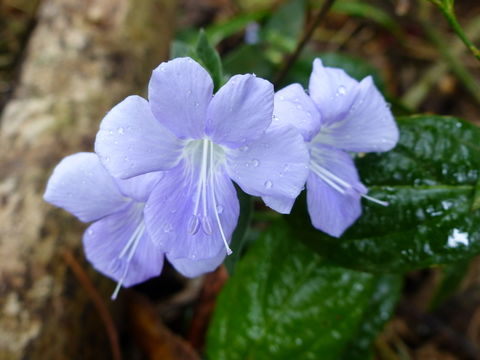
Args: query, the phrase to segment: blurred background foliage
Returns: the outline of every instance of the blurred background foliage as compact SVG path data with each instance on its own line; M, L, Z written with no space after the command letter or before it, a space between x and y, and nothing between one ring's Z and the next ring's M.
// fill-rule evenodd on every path
M218 89L232 74L250 72L274 81L277 89L295 81L307 87L313 59L319 56L326 65L344 68L352 77L360 79L370 74L390 103L401 130L400 144L391 153L358 155L357 163L363 180L375 197L389 201L391 205L385 209L364 201L364 216L340 239L331 238L311 228L302 196L298 200L292 216L284 217L270 211L259 202L241 194L242 217L233 239L234 255L227 260L226 265L197 283L179 279L167 271L159 278L139 286L132 292L146 297L134 302L133 325L147 343L139 349L128 339L123 339L121 346L126 358L169 359L203 357L213 359L470 359L480 359L480 128L480 68L475 46L480 40L480 3L475 0L387 0L336 0L311 35L305 39L306 30L327 2L313 0L178 0L176 34L171 46L171 57L192 56L208 68ZM11 95L40 1L7 0L0 3L0 111ZM167 340L180 348L192 346L196 352L167 352L161 346ZM186 338L189 344L171 338L173 331ZM286 69L289 58L299 50L299 57ZM307 40L304 48L298 49L301 40Z

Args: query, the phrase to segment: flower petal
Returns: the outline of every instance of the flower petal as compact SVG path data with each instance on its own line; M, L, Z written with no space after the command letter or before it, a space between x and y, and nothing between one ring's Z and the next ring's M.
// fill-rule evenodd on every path
M83 241L86 257L98 271L127 287L137 284L160 274L163 266L164 253L156 248L145 230L142 213L143 207L133 203L128 209L108 216L92 224L85 232Z
M215 257L203 259L194 260L187 258L170 258L169 254L167 254L167 258L176 270L184 276L191 278L199 276L206 273L214 271L217 267L221 265L227 254L226 253L225 249L221 249L219 253Z
M206 133L211 137L214 142L231 147L239 147L247 142L258 138L263 131L268 127L272 120L274 90L272 84L266 80L257 77L252 74L234 76L216 93L209 106L208 111Z
M286 197L294 200L303 189L308 173L308 167L309 155L304 140L297 130L290 126L270 127L260 139L238 149L230 149L226 150L227 158L227 170L229 175L246 193L256 196ZM283 206L273 207L273 209L279 211L285 210ZM268 204L275 206L273 201Z
M290 213L295 201L295 198L282 197L264 196L262 198L266 205L278 212L282 214L288 214Z
M341 194L321 180L316 174L310 174L307 183L307 202L311 220L314 227L334 237L340 237L347 228L352 225L361 214L361 200L359 195L355 194L351 194L345 195Z
M354 163L348 153L325 147L319 146L311 150L311 172L307 180L307 202L310 215L313 225L317 228L333 236L339 237L361 214L361 195L366 193L366 189L360 181Z
M178 167L165 173L165 177L160 181L148 199L145 213L147 229L152 237L159 247L169 254L169 259L180 258L188 258L194 260L211 258L217 256L221 249L226 249L221 232L221 229L228 243L237 223L239 212L239 204L234 186L225 173L222 166L215 171L213 180L210 176L206 176L205 187L202 187L200 169L186 167L183 161ZM215 205L211 198L215 195Z
M156 185L164 176L164 172L151 172L124 180L120 179L115 179L122 193L126 196L135 200L138 202L146 202L150 194L153 190Z
M355 99L356 94L353 90L357 87L358 83L355 79L351 78L344 70L336 68L324 67L320 59L315 59L313 65L313 70L309 82L309 94L311 98L316 104L322 115L322 124L329 124L343 119L348 113L352 104Z
M213 92L213 83L209 74L200 64L189 58L177 58L162 64L154 70L149 85L149 99L152 111L156 118L166 127L181 138L201 138L204 133L207 108L212 98Z
M312 137L318 133L321 124L320 120L321 116L316 106L304 90L299 84L292 84L282 89L275 94L274 103L274 115L275 115L273 123L277 120L283 123L287 123L297 128L300 132L306 141L310 141Z
M100 157L104 165L114 177L127 178L149 172L154 171L170 169L178 163L183 146L183 142L159 123L154 117L146 100L138 96L130 96L110 110L102 121L95 142L95 150Z
M93 221L115 212L125 207L128 201L121 193L116 183L101 164L96 154L92 153L78 153L65 157L56 167L48 182L44 197L45 201L62 208L66 210L74 215L84 222L88 222Z
M350 91L356 96L353 102L344 118L334 123L330 123L321 129L317 137L313 140L342 149L355 152L387 151L393 148L397 143L399 136L399 132L392 114L382 94L378 91L373 82L370 76L362 80L358 86Z

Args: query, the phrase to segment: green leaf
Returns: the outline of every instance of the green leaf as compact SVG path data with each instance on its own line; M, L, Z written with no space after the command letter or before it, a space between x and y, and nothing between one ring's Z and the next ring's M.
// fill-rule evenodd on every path
M381 332L385 324L392 316L400 296L403 282L401 276L388 274L380 276L377 282L371 298L368 305L363 314L361 324L357 332L346 348L341 358L345 360L363 360L373 358L371 354L373 350L372 345L378 333Z
M384 11L378 6L371 5L363 1L359 1L343 0L341 1L337 1L333 4L332 8L332 12L337 13L345 14L349 16L355 16L365 18L370 20L382 26L390 31L395 34L399 35L402 33L401 28L394 18Z
M228 55L224 60L224 69L227 74L254 73L258 76L264 78L270 78L274 75L275 67L269 60L265 58L263 48L261 45L245 45L240 47Z
M370 154L357 160L357 164L361 178L369 189L369 195L391 203L387 208L368 201L363 201L363 216L338 240L313 229L308 223L305 207L299 201L295 209L295 216L291 217L301 238L325 257L345 266L372 272L395 271L405 271L434 265L451 263L466 259L480 253L480 210L471 211L480 171L480 129L472 124L450 117L428 116L416 116L398 119L401 135L399 143L394 150L383 154Z
M212 47L207 38L204 31L201 29L195 48L195 52L194 56L195 60L199 61L209 72L212 77L214 83L215 91L219 89L223 84L223 72L221 60L219 55L217 51Z
M173 59L179 57L190 57L195 56L194 52L191 46L187 43L179 40L176 40L172 42L170 49L170 58Z
M262 20L269 12L265 10L260 10L254 12L245 14L241 14L227 21L210 26L206 31L207 36L210 40L211 44L215 46L222 40L239 32L245 28L250 23Z
M242 254L248 236L251 231L249 227L251 220L252 207L253 203L252 198L237 187L237 195L239 199L240 205L240 213L237 225L233 234L231 242L230 247L233 251L231 255L227 257L225 261L225 265L229 273L233 275L236 264L240 258Z
M441 270L441 278L440 283L436 290L430 305L430 309L433 310L437 309L440 306L459 289L463 279L465 278L469 269L470 263L469 261L462 261L455 263L444 266Z
M303 30L305 22L305 0L289 0L274 13L261 32L261 37L267 46L265 56L270 59L273 63L279 64L283 60L283 56L294 51L296 47Z
M322 360L338 359L346 345L359 330L365 311L370 305L371 294L378 289L377 278L373 275L345 269L330 265L320 257L296 240L296 235L284 222L277 222L250 248L247 254L239 263L235 274L229 281L217 300L216 310L208 333L207 352L208 358L217 360L254 359L318 359L318 355L322 353Z

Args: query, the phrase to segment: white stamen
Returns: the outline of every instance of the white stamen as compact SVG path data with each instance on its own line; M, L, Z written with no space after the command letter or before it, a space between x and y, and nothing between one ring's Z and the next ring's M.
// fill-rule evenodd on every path
M380 200L370 196L363 194L361 196L366 199L373 202L385 207L389 206L389 203L385 201Z
M222 227L217 209L218 209L215 197L214 186L213 165L214 167L213 160L213 142L210 147L210 168L211 166L210 173L210 182L212 198L212 206L219 229L228 255L232 254L232 250L230 248L228 244Z
M197 233L200 227L200 223L199 219L197 215L192 215L192 216L189 222L188 228L188 232L193 235Z
M121 261L122 258L128 253L128 254L122 276L118 282L114 291L111 297L112 301L116 299L124 281L127 275L131 259L132 259L140 242L140 240L144 232L145 228L144 222L142 220L135 230L120 254L117 259L117 261Z
M332 173L328 170L315 163L310 163L311 169L324 181L330 186L337 191L342 194L346 194L347 191L351 191L352 189L359 193L361 197L373 202L382 206L388 206L389 203L372 197L361 193L351 185L342 179ZM315 154L316 150L317 149L313 149L312 154Z

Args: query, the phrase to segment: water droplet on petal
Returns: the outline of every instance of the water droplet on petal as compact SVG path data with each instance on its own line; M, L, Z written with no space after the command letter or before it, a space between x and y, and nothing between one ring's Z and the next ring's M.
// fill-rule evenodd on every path
M117 130L118 134L123 135L124 133L124 129L121 127L120 126Z
M211 235L212 233L212 227L209 219L208 216L203 216L202 219L202 229L206 235Z
M220 204L218 204L216 208L218 214L222 214L224 210L224 207Z
M197 102L195 102L194 105L195 107L199 107L200 104Z
M94 233L95 232L91 229L89 229L87 233L88 233L89 236L92 236Z
M113 135L113 130L109 130L109 134L112 135Z
M337 90L337 96L340 95L346 95L347 92L345 86L341 85Z
M239 150L243 152L245 152L249 150L249 147L247 146L241 146Z
M259 160L255 159L252 160L252 164L254 167L258 167L260 163Z
M285 164L283 169L285 172L289 170L290 166L288 163L286 164Z
M284 102L285 98L284 96L280 96L279 98L282 102L283 100Z
M273 184L272 181L268 180L264 183L265 188L269 189L272 188Z
M165 225L164 230L165 233L170 233L173 229L173 228L170 224L166 224L168 225Z
M190 219L188 226L188 232L193 235L197 233L199 229L200 225L200 223L199 219L197 215L192 215L192 216Z
M187 90L187 94L188 96L192 94L192 90L188 89L190 90Z

